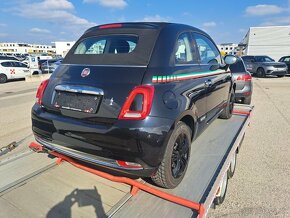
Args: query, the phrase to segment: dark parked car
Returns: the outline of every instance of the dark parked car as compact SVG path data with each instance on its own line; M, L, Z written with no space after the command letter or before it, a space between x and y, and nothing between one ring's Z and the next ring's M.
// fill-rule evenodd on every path
M250 72L247 71L243 61L241 58L237 58L237 62L229 66L232 73L236 86L235 95L236 102L241 102L245 104L250 104L251 102L251 98L253 89L252 84L252 77L250 73Z
M284 77L287 72L287 66L283 63L279 62L275 62L275 60L267 56L243 56L242 58L245 63L247 70L253 74L257 75L259 77L265 77L268 75L274 75L280 77Z
M48 59L50 60L45 60L40 64L40 68L43 74L44 73L53 73L56 68L62 63L62 59Z
M143 177L151 177L154 182L162 187L171 188L176 187L181 181L186 171L190 155L191 142L217 117L227 119L231 117L234 99L234 87L228 65L234 63L237 58L227 55L223 61L218 49L210 36L200 30L186 25L169 23L119 23L93 27L86 31L70 50L59 67L54 71L49 80L44 81L40 86L37 93L37 101L32 110L32 128L37 142L41 144L50 150L54 150L80 160L94 164L127 175L135 175Z
M284 56L280 58L279 61L280 62L282 62L286 64L288 69L287 70L287 74L290 74L290 56Z

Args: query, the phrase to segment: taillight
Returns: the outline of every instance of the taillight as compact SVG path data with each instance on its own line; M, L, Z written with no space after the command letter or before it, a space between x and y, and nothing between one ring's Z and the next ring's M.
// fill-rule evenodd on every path
M252 76L249 74L244 74L246 75L239 76L238 75L237 80L250 81L252 80Z
M37 91L36 96L36 102L40 105L42 105L42 100L44 92L49 82L49 79L42 81Z
M154 88L153 86L149 86L143 85L145 86L138 86L133 89L125 102L121 111L119 115L119 119L126 120L142 120L146 118L149 114L151 110L152 103L154 95ZM138 97L142 97L141 102L141 108L137 109L137 110L133 108L135 102L133 101L138 100Z

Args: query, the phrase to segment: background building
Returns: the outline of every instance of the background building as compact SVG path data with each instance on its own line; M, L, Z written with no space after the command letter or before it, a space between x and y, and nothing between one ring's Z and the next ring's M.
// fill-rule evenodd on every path
M37 44L19 43L3 42L5 43L0 43L0 53L5 54L48 54L50 55L55 54L55 50L54 46L50 45Z
M267 55L276 60L277 61L283 56L290 55L290 26L269 26L267 27L251 27L242 41L240 45L244 47L245 51L245 55Z
M240 56L244 55L243 54L243 48L238 45L239 44L231 43L224 43L217 45L219 49L222 54L222 55L226 55L230 54Z
M56 51L56 55L61 55L63 58L74 44L76 42L74 41L67 42L61 41L57 41L52 43L56 44L55 45Z

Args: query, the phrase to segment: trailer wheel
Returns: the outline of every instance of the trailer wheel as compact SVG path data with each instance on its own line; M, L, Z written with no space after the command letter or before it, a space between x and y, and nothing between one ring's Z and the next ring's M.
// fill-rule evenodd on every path
M175 188L182 180L186 172L190 156L191 135L191 131L189 127L183 122L179 121L169 139L165 152L163 159L157 171L151 178L153 182L159 186L166 188Z
M0 74L0 83L6 83L7 81L7 76L4 74Z
M214 200L214 205L221 205L223 202L225 198L228 184L228 179L227 172L224 176L221 184Z
M235 172L236 165L237 159L237 152L236 150L235 154L232 159L230 163L230 165L228 171L228 178L232 178Z

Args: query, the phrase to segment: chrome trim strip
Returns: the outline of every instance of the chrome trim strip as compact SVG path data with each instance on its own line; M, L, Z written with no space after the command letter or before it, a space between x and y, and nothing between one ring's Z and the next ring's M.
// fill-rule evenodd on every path
M55 90L60 91L72 92L77 93L81 93L95 95L104 95L104 91L103 90L98 88L85 86L75 85L57 85L55 88Z
M115 161L117 160L115 160L98 156L95 156L78 151L53 143L46 141L36 136L35 137L36 141L42 145L50 150L52 150L68 156L71 157L87 162L89 162L95 164L113 168L117 169L126 170L130 170L134 171L139 170L143 170L143 168L139 169L135 168L128 168L119 166Z
M101 65L85 64L62 64L60 65L64 65L71 66L69 65L74 66L83 66L85 67L90 66L95 67L93 66L98 67L136 67L145 68L148 66L146 65Z

